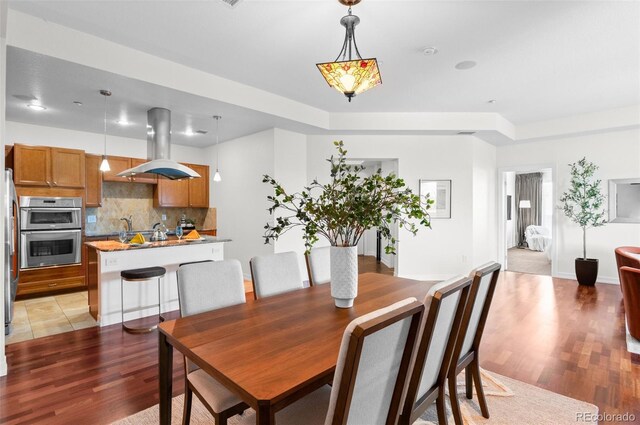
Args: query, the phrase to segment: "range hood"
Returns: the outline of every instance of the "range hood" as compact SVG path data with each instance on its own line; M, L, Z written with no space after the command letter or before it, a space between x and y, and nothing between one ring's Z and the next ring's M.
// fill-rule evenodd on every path
M150 161L124 171L117 175L121 177L130 177L140 174L156 174L172 180L187 178L197 178L201 177L198 173L191 169L170 159L171 115L171 111L163 108L153 108L147 111L147 156Z

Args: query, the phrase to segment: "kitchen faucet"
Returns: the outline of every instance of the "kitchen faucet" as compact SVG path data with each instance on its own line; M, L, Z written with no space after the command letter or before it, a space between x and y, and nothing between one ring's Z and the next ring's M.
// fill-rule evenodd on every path
M133 230L132 227L132 217L131 215L127 218L128 217L123 217L119 220L125 221L127 225L127 229L125 229L129 232Z

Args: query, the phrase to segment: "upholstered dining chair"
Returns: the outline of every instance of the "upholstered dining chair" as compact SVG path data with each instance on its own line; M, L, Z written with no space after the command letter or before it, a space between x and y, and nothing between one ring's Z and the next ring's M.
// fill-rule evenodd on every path
M396 423L398 417L401 398L405 385L412 354L418 335L424 309L424 305L413 298L409 298L392 305L364 315L352 321L344 332L338 357L332 386L326 385L296 401L275 414L275 423L279 425L312 425L381 424L392 425ZM255 412L249 411L240 419L240 425L256 424Z
M619 271L620 287L622 291L622 275L620 269L625 266L640 269L640 247L626 246L615 248L615 253L618 271Z
M635 339L640 340L640 268L635 268L624 266L620 268L620 269L624 308L625 312L627 329L629 330L629 334Z
M310 253L305 255L306 262L309 280L311 286L329 283L331 278L330 261L330 247L319 247L310 249Z
M465 307L469 293L471 278L459 276L434 285L430 290L424 300L425 310L421 335L418 342L417 351L413 368L410 372L408 387L399 421L399 425L409 425L416 421L435 400L437 407L438 425L447 425L445 401L446 396L445 392L447 375Z
M501 265L493 261L473 270L470 274L472 281L469 295L462 318L462 322L453 352L451 364L448 373L449 394L452 413L456 425L463 425L457 391L457 376L461 371L465 370L466 397L472 400L474 383L483 418L489 418L489 412L484 393L480 374L479 359L479 349L486 321L499 275Z
M286 252L282 253L253 257L250 261L250 267L255 299L266 297L283 293L298 289L303 288L303 280L298 259L298 254L294 252Z
M227 260L212 262L200 262L181 265L177 272L177 281L180 315L184 317L246 302L244 288L244 282L240 262L236 260ZM190 421L193 392L201 400L214 417L217 425L225 425L229 417L241 413L249 407L210 375L198 367L185 357L185 386L183 424L188 425Z

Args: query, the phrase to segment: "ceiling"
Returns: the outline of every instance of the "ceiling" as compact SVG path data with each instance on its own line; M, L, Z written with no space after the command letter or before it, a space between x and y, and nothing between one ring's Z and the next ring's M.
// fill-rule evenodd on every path
M98 93L100 89L108 89L113 93L107 100L108 122L107 133L114 136L146 139L147 110L153 107L162 107L172 110L172 141L177 144L199 147L209 146L215 143L216 124L212 116L221 115L219 134L222 142L275 127L301 132L306 134L317 133L320 129L267 114L160 86L9 46L7 50L7 85L6 118L10 121L99 133L104 130L104 97ZM47 111L33 111L25 106L30 102L27 97L37 98L38 102L47 107ZM186 136L186 129L209 131L204 135ZM123 127L116 122L125 118L130 124ZM75 106L74 101L82 102L83 106Z
M338 19L347 11L334 0L259 1L243 0L233 9L219 1L21 1L9 1L10 8L164 58L299 101L332 112L497 112L515 124L520 124L621 107L640 103L640 3L599 1L431 1L365 0L353 10L362 20L355 33L363 56L376 56L379 60L384 85L359 96L351 103L334 90L329 89L315 67L315 63L335 59L345 35ZM176 100L160 88L152 93L137 85L139 99L131 111L134 120L140 120L140 114L150 103L158 106ZM175 113L200 119L217 111L184 97L173 109ZM93 109L83 118L95 120L97 108L90 96L99 80L86 80L83 93L77 88L73 95L84 94L85 104ZM55 84L54 78L43 73L38 76L13 76L25 84ZM454 69L457 62L476 61L478 66L467 70ZM421 53L426 46L436 46L439 52L432 57ZM132 86L113 86L115 104L120 94ZM246 120L256 128L260 127L251 117ZM69 75L56 76L73 82ZM9 71L15 67L8 56ZM228 125L222 121L223 133Z

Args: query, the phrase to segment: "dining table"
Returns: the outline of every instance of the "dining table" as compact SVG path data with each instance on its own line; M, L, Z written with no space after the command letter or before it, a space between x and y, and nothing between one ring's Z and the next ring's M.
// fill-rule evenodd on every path
M256 421L258 425L274 424L276 412L324 385L332 382L344 330L351 321L358 317L410 297L423 300L433 283L374 273L359 274L357 296L352 308L336 308L331 293L330 284L312 286L219 309L163 322L159 326L159 398L160 424L167 425L171 423L173 356L174 348L212 376L256 411Z

